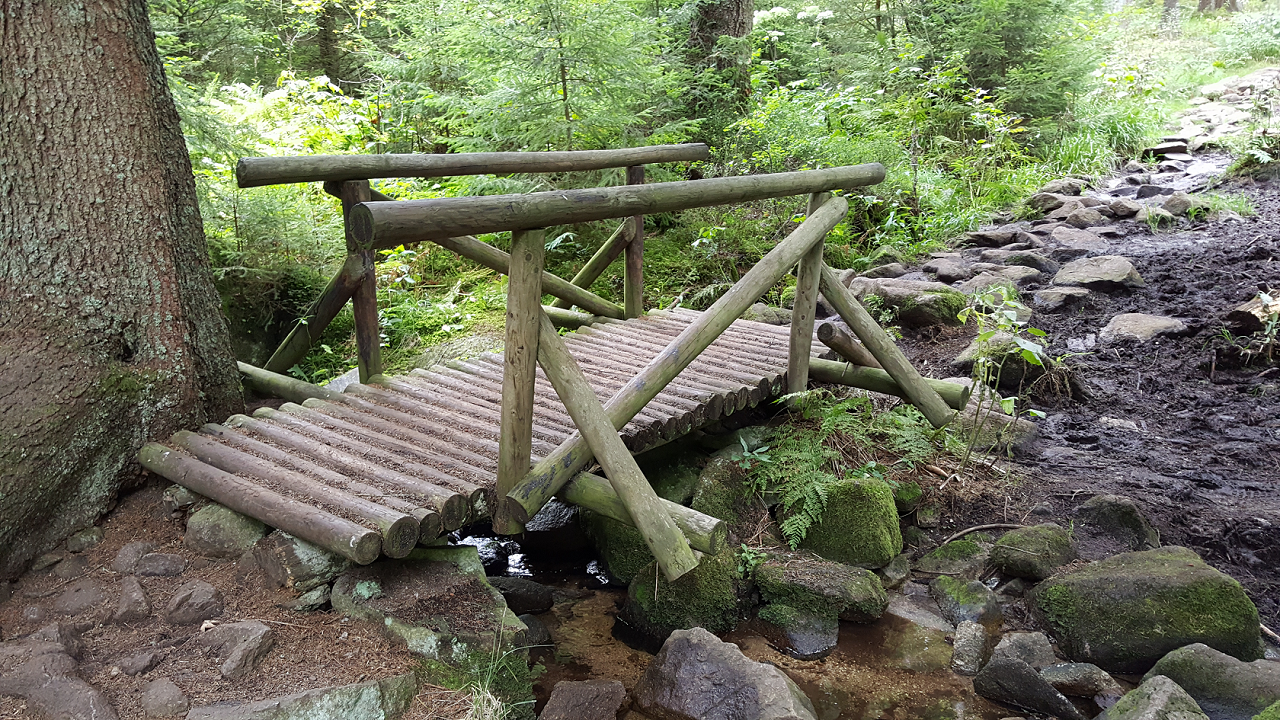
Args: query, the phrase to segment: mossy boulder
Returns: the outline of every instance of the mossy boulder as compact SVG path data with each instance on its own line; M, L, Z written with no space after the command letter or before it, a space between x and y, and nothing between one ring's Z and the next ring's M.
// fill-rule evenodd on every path
M188 519L184 539L186 547L197 553L212 557L237 557L250 550L269 531L262 522L235 512L219 504L211 503L194 512Z
M698 477L690 508L725 521L731 534L738 538L746 539L751 537L769 514L761 498L747 492L745 481L746 472L738 461L733 458L731 446L712 457Z
M1151 525L1135 501L1127 496L1104 494L1092 498L1077 508L1075 512L1080 529L1090 535L1111 537L1121 548L1134 551L1160 547L1159 534Z
M673 582L667 580L657 569L656 562L648 564L638 572L628 588L628 595L618 618L653 645L660 645L674 630L701 627L716 633L727 632L735 627L739 618L743 583L736 554L729 546L718 554L703 556L698 566Z
M1098 720L1209 720L1192 698L1172 680L1163 676L1157 676L1144 681L1139 687L1123 696L1119 701L1100 716Z
M585 532L595 548L603 569L610 581L625 585L630 583L641 569L655 560L639 531L631 526L586 509L580 509L579 519Z
M796 607L783 603L772 603L760 608L758 618L768 624L762 630L772 643L787 654L801 660L814 660L826 657L837 647L839 636L839 621L835 616Z
M981 582L976 580L966 581L943 575L930 582L930 593L937 603L943 615L947 620L956 625L965 621L976 622L983 625L993 632L998 630L1003 618L999 603L994 593Z
M1031 594L1033 609L1067 656L1078 662L1090 662L1111 672L1132 673L1144 672L1167 653L1179 647L1198 642L1245 661L1261 658L1260 629L1257 609L1237 581L1206 565L1193 551L1178 546L1165 548L1117 555L1044 581Z
M1012 530L1001 537L995 544L990 553L989 560L994 567L1004 574L1036 581L1046 579L1058 568L1076 559L1077 555L1070 536L1064 528L1052 523Z
M916 328L940 325L961 325L956 315L968 305L968 298L962 293L942 283L898 278L876 278L854 277L849 280L848 289L861 301L871 295L879 298L884 307L894 311L899 322L905 327Z
M1280 664L1266 660L1245 662L1198 643L1172 651L1159 660L1147 674L1146 679L1159 675L1167 676L1185 690L1197 703L1203 711L1215 720L1249 720L1280 701Z
M916 569L923 572L973 578L977 577L985 566L988 552L984 547L970 539L960 539L945 544L922 556L916 564Z
M800 547L815 552L827 560L865 568L878 568L887 564L902 551L903 544L893 492L884 480L872 477L849 478L827 485L827 506L819 521L810 526Z
M868 570L828 561L807 553L777 552L756 567L753 576L765 603L781 603L819 615L857 622L870 622L879 618L887 607L888 598L878 577Z
M914 511L920 503L923 496L923 490L918 482L914 481L899 482L893 489L893 495L896 508L900 515L905 515Z
M952 361L951 366L955 371L969 375L978 359L985 356L997 367L999 390L1017 392L1020 387L1045 375L1046 369L1053 361L1043 353L1038 354L1041 364L1038 365L1028 360L1012 334L1004 332L998 332L984 343L980 343L976 338Z

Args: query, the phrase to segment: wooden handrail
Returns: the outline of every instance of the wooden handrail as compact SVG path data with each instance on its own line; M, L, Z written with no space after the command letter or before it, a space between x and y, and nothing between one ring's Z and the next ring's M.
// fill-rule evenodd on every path
M402 177L424 178L484 174L545 173L585 171L657 163L706 160L709 156L709 146L699 143L604 150L547 152L512 152L437 154L327 155L315 156L243 158L237 163L236 174L239 187L244 188L267 185L321 181L327 182Z
M689 181L543 192L526 194L363 203L350 210L349 223L352 234L363 248L386 249L412 243L485 233L543 228L558 225L684 210L694 208L860 187L881 182L886 174L882 164L873 164L767 175L728 177Z

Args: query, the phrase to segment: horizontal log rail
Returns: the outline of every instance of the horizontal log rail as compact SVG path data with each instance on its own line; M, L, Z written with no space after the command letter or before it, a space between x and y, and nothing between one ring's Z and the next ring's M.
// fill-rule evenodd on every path
M236 174L239 187L245 188L269 185L321 181L329 182L406 177L426 178L486 174L545 173L575 172L658 163L706 160L709 156L709 146L699 143L604 150L548 152L510 152L439 154L323 155L315 156L243 158L237 163Z
M384 202L366 202L353 208L349 217L350 231L361 247L378 250L425 241L436 241L466 235L543 228L551 226L684 210L695 208L855 188L880 183L886 174L882 164L871 164L766 175L728 177L644 185L631 185L507 195Z

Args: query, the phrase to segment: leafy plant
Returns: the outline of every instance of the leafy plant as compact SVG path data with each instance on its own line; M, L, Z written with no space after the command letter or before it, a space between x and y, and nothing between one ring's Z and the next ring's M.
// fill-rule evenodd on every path
M750 547L744 543L741 547L738 553L738 565L737 570L739 574L745 577L751 575L754 571L767 557L767 553L762 549Z
M742 454L736 462L742 470L750 470L752 466L758 463L766 463L770 462L770 457L767 451L771 448L767 445L759 447L752 451L748 446L745 437L738 437L742 448Z

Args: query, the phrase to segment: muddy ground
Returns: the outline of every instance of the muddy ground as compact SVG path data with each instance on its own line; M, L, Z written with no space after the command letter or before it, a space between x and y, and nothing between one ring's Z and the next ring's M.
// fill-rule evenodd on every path
M1135 497L1161 531L1163 543L1188 546L1245 586L1269 628L1280 626L1280 355L1269 365L1264 359L1242 366L1237 355L1223 352L1223 318L1228 311L1255 296L1262 285L1280 289L1280 182L1233 181L1217 192L1245 194L1256 205L1257 215L1241 220L1213 220L1158 232L1133 222L1129 235L1113 241L1107 253L1128 256L1146 281L1146 288L1095 294L1082 306L1060 314L1036 314L1030 324L1050 333L1050 356L1068 355L1068 341L1099 332L1116 314L1133 312L1175 317L1185 322L1187 332L1140 345L1100 348L1066 357L1084 394L1075 398L1044 398L1034 406L1045 412L1039 440L1027 454L1011 460L1012 481L987 487L979 498L953 503L941 531L988 522L1020 522L1035 504L1049 502L1058 521L1069 522L1073 508L1097 493L1114 493ZM946 360L958 354L974 333L962 329L910 336L903 342L918 364L927 360L934 376L946 376ZM1132 422L1138 429L1125 429L1103 418Z

